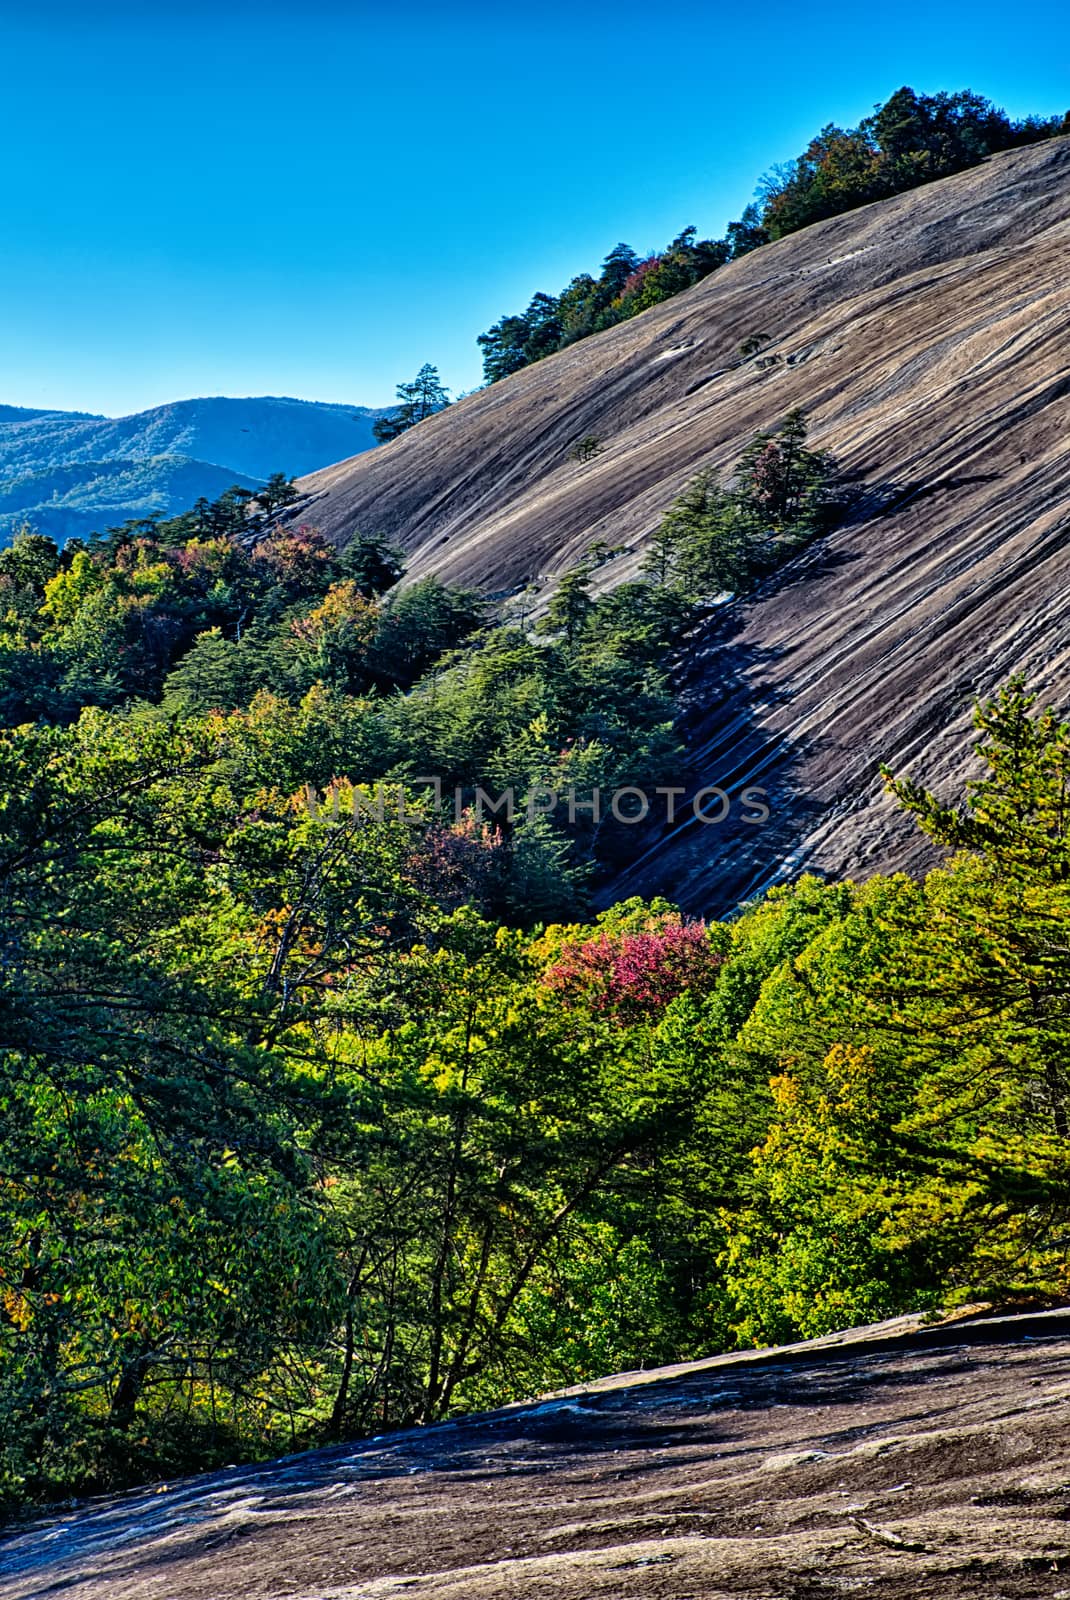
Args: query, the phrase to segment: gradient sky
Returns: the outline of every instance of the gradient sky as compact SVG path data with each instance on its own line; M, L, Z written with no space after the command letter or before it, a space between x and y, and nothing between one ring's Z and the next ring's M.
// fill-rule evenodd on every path
M542 288L553 292L624 238L642 252L663 244L689 222L714 235L747 204L760 173L795 154L825 121L853 124L904 81L921 90L973 87L1019 115L1070 107L1070 10L1064 0L820 5L655 3L502 5L344 4L337 0L38 1L37 12L0 0L5 152L0 220L0 402L120 414L184 396L274 394L369 404L389 403L396 382L432 360L455 393L481 381L475 334Z

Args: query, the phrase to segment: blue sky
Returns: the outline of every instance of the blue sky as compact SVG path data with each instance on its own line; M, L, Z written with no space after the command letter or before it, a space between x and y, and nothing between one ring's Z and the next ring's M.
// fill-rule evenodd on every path
M716 235L745 206L762 171L796 153L823 122L854 123L904 81L921 90L973 87L1020 115L1070 107L1070 9L1061 3L833 4L600 4L485 5L343 4L338 0L41 1L36 11L0 0L6 146L0 224L0 402L118 414L192 394L275 394L370 404L388 403L396 382L432 360L455 393L480 381L476 334L541 288L554 291L623 238L642 251L663 244L686 223Z

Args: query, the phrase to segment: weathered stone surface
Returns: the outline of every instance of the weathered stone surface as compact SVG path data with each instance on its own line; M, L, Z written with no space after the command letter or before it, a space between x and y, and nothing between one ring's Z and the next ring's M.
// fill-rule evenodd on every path
M920 1327L912 1317L789 1348L623 1376L491 1415L213 1475L86 1506L0 1540L1 1600L263 1600L594 1600L827 1600L854 1593L878 1600L1056 1600L1070 1596L1070 1312Z
M723 609L718 636L698 645L691 668L691 738L704 782L765 783L774 795L774 825L747 833L693 827L645 844L656 851L613 890L670 892L695 909L716 909L805 864L839 875L920 863L922 848L879 795L878 760L942 785L962 774L970 703L1020 668L1043 691L1070 707L1070 221L1070 139L990 159L978 169L816 226L732 264L682 296L470 398L388 447L305 479L313 498L298 514L342 541L356 530L390 532L411 551L414 574L434 572L499 593L560 571L598 537L629 549L602 573L607 583L629 575L663 508L701 464L728 465L752 432L801 404L810 412L815 443L832 450L865 494L854 519L755 600ZM603 440L603 452L586 464L568 459L571 446L588 433ZM740 342L756 332L772 335L759 357L740 360Z

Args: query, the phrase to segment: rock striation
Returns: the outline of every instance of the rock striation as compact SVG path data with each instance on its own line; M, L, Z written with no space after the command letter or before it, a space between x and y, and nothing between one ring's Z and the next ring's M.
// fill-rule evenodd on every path
M973 170L817 225L732 263L684 294L466 399L389 446L308 477L300 516L342 543L357 531L389 533L409 551L413 576L431 573L495 593L548 584L597 538L626 549L600 573L607 585L631 575L663 510L700 466L728 467L751 434L804 406L815 444L832 451L859 494L851 520L748 601L724 606L686 662L687 728L696 782L769 788L771 822L750 832L693 826L650 837L612 892L667 892L692 909L719 912L783 874L807 868L842 876L921 864L925 849L881 795L879 761L942 788L960 782L968 765L970 704L1020 669L1054 703L1070 704L1070 138L991 158ZM593 434L602 447L590 461L573 460L575 443ZM755 335L766 336L759 353L744 358L740 347Z
M705 1600L834 1600L854 1592L873 1600L1064 1600L1070 1590L1070 1316L1064 1311L1013 1317L983 1317L928 1327L911 1317L799 1345L622 1376L491 1414L196 1478L79 1507L0 1538L0 1600L222 1600Z

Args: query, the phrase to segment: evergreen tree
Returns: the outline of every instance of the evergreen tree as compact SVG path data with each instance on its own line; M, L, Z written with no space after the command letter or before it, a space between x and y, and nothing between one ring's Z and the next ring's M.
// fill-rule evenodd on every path
M334 563L340 575L354 580L366 598L374 598L391 588L397 583L403 572L403 554L397 547L380 538L357 534L339 552Z
M988 769L987 777L971 782L964 806L948 806L909 780L896 778L883 768L889 788L931 837L946 848L971 850L985 856L1004 881L1043 880L1054 883L1070 882L1070 725L1060 720L1051 707L1034 716L1037 696L1027 691L1023 677L1017 675L990 701L977 705L973 719L979 738L974 751Z
M622 291L627 280L638 268L640 261L635 251L628 245L622 242L616 245L603 262L598 287L598 300L600 308L609 305Z
M437 368L430 364L424 364L413 381L397 385L397 395L400 403L388 416L377 419L373 427L373 432L379 443L388 442L450 404L448 392L441 383Z
M269 518L274 515L276 511L294 503L299 497L294 480L280 471L271 475L265 484L256 494L256 500Z
M593 568L591 562L585 562L563 574L558 583L548 608L547 619L550 629L562 632L569 646L574 643L591 612L594 603L591 596L589 584Z
M212 628L199 636L164 681L162 705L166 711L198 714L218 708L233 709L247 702L251 688L246 654L238 644L224 638L219 628Z

